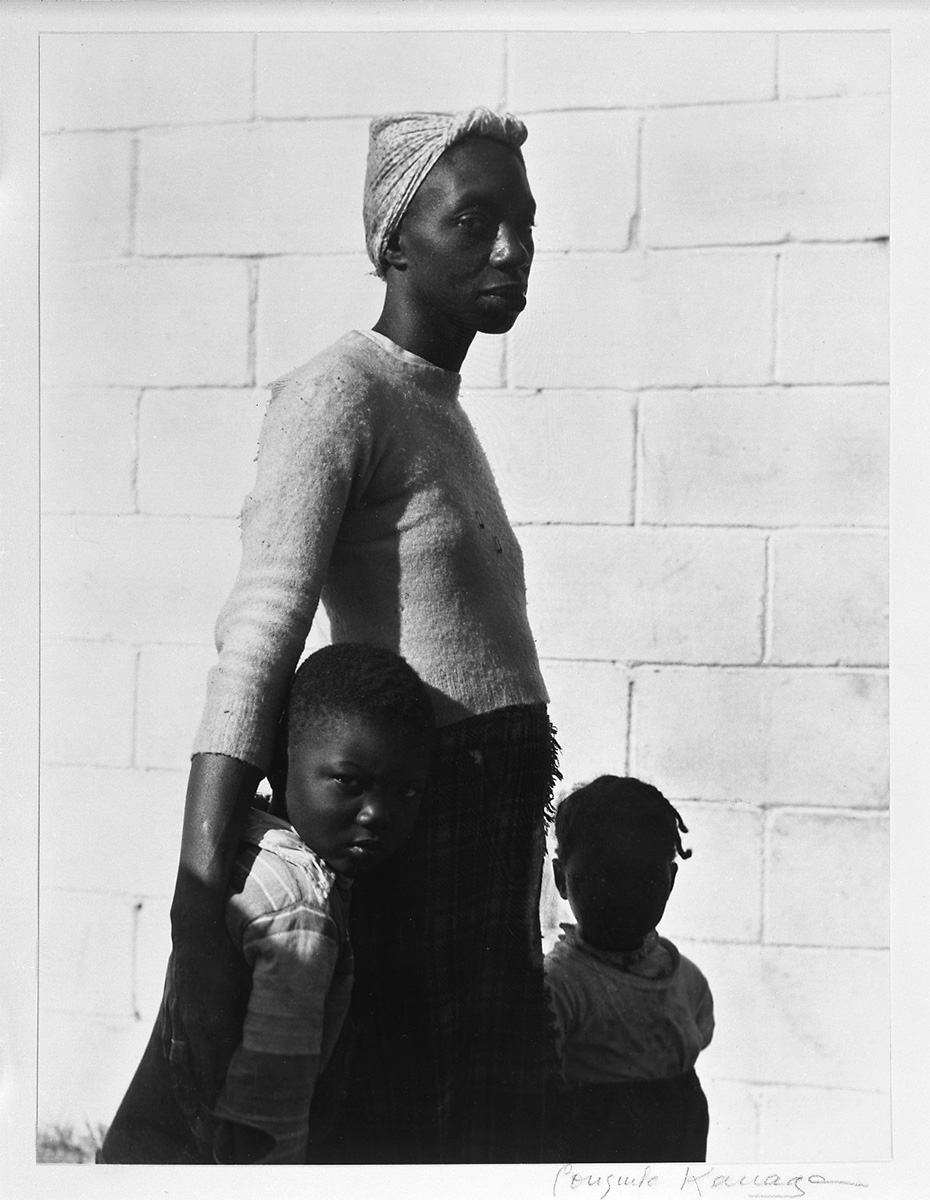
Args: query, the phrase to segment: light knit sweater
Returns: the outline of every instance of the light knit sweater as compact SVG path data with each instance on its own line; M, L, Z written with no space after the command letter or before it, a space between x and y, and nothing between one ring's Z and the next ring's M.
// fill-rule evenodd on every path
M216 624L217 666L209 673L207 703L193 751L226 754L265 769L270 758L281 697L303 649L318 603L322 600L335 642L352 641L381 645L404 656L429 686L440 725L507 706L547 700L527 617L522 554L505 513L486 458L458 398L460 375L432 365L376 334L352 333L274 384L261 435L255 488L246 498L242 516L242 560L237 580Z

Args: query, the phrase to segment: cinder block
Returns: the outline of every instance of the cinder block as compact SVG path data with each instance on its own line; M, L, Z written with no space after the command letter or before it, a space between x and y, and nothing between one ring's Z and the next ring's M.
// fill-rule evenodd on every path
M140 406L138 490L140 510L158 514L236 516L241 512L243 499L254 483L258 438L268 394L257 390L229 391L199 390L149 391L144 394Z
M713 1042L698 1061L702 1078L872 1091L888 1090L890 1029L888 951L869 950L781 948L678 942L679 949L700 966L712 989L717 1020Z
M172 894L177 871L187 776L186 763L185 769L173 771L120 770L83 767L45 766L41 778L40 811L41 820L40 881L44 890L54 889L56 895L93 892L133 902L154 896L166 898Z
M40 40L42 126L46 129L101 129L198 122L246 120L252 115L252 36L248 34L191 32L187 33L80 33L43 33Z
M613 255L587 254L536 260L528 308L512 335L513 386L534 388L686 386L767 382L771 377L774 256L760 251L705 251Z
M304 257L271 259L262 263L259 272L257 319L257 378L261 384L268 384L309 359L352 329L371 329L377 320L384 300L384 284L376 278L366 255L320 257Z
M130 252L130 206L131 202L132 138L129 134L82 133L43 136L40 147L41 171L40 230L42 256L54 259L84 259L120 257Z
M890 89L890 39L886 30L858 31L847 30L838 32L784 32L779 35L778 60L779 96L827 96L885 92Z
M497 108L504 92L504 34L486 32L381 32L262 33L257 38L257 112L263 117L332 117L412 111L459 111L483 104Z
M534 116L524 152L528 176L538 207L535 235L536 251L626 249L629 243L630 222L637 205L638 179L638 115L623 113L553 113Z
M170 911L170 901L167 897L144 900L137 916L135 966L133 988L133 996L135 1008L143 1022L150 1025L154 1022L163 993L167 963L171 948Z
M680 861L675 886L661 924L661 932L677 942L678 938L734 942L755 942L760 938L762 905L762 813L757 810L713 804L675 803L688 829L681 837L684 848L693 850L692 857ZM647 779L662 788L662 777L660 773Z
M43 644L41 679L41 749L43 762L72 763L127 767L131 763L135 705L136 652L135 647L113 643L49 639Z
M635 397L620 393L575 392L531 395L472 394L465 397L464 404L487 454L509 516L513 523L546 522L628 524L632 521L632 495Z
M560 761L564 788L590 780L601 774L625 774L627 729L627 673L613 663L579 662L564 662L544 660L542 668L551 701L549 711L562 750Z
M888 420L886 388L805 389L714 392L647 394L640 399L639 518L646 523L728 524L770 526L793 524L837 525L886 523L888 511Z
M762 1161L757 1151L758 1141L759 1111L758 1090L748 1085L708 1077L701 1057L698 1061L698 1073L707 1099L710 1116L707 1150L707 1162L734 1163ZM772 1156L769 1161L779 1161L778 1156Z
M758 1162L876 1162L891 1158L891 1097L887 1093L875 1091L853 1091L834 1088L782 1087L759 1088L760 1132Z
M233 582L240 558L237 522L231 519L148 517L50 517L44 521L43 552L44 571L43 620L47 636L118 640L139 643L164 641L203 644L211 638L216 618Z
M498 388L507 385L507 364L509 336L477 334L461 367L462 389L485 388Z
M784 250L781 266L777 374L780 381L803 383L841 383L886 382L888 378L889 279L887 245L878 243L865 245L827 246L795 246Z
M199 646L144 646L140 658L136 753L139 766L181 768L187 765L204 704L207 671L216 663L216 652L210 644Z
M837 533L783 532L772 537L772 596L770 658L772 662L855 665L888 665L888 545L886 534Z
M357 252L364 249L362 207L367 131L364 121L350 120L194 128L153 132L142 138L137 240L142 254L249 254Z
M41 401L41 483L43 512L62 512L129 513L135 508L134 475L136 456L136 427L138 394L136 390L108 388L97 390L44 391Z
M512 33L508 39L509 103L519 112L537 109L629 107L773 98L775 91L775 36L766 33L590 32L557 32Z
M131 900L89 891L43 890L39 898L39 988L40 1006L47 1010L126 1017L132 1017L132 962L134 906Z
M760 658L763 551L762 536L742 531L662 531L608 527L521 527L518 532L524 550L530 620L541 656L553 658L586 658L646 662L751 662Z
M769 817L764 940L768 943L882 948L889 944L889 875L888 817L870 813L851 816L838 814L783 812Z
M731 669L642 669L635 673L633 684L633 773L663 778L668 797L742 800L755 805L796 805L879 808L887 806L887 678L883 674L864 671L797 670L777 668Z
M652 247L773 242L789 239L871 239L889 234L889 119L887 99L875 98L674 109L645 116L641 240Z
M39 1128L64 1123L83 1133L87 1127L109 1126L142 1055L151 1031L151 1025L131 1017L115 1017L63 1012L42 1012L39 1018L37 1095Z
M229 260L164 260L143 262L137 261L115 264L63 264L45 268L42 282L43 378L46 385L64 387L96 385L181 386L204 385L233 386L248 383L248 276L246 263Z

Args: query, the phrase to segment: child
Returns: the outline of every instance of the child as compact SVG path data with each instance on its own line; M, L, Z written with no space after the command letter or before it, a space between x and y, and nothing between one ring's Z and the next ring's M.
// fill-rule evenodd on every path
M147 1050L104 1142L98 1162L153 1162L298 1163L308 1161L331 1119L339 1081L322 1097L333 1071L322 1078L347 1016L353 977L353 957L346 929L351 878L374 868L398 848L412 830L431 765L435 732L430 696L416 673L394 653L365 645L339 644L323 648L300 665L292 683L276 770L268 772L274 792L269 810L254 805L239 850L228 897L226 923L231 940L228 979L224 979L224 999L242 1014L241 1030L218 1098L199 1086L173 999L173 959L169 964L165 993Z
M552 861L556 888L570 906L578 925L563 925L562 937L545 959L546 978L555 1017L566 1086L557 1104L553 1133L568 1160L599 1162L704 1161L708 1128L708 1105L693 1066L700 1051L710 1043L714 1025L711 993L703 974L671 944L656 933L677 873L675 857L690 858L691 851L682 849L679 831L688 832L678 813L656 788L632 778L603 776L569 794L558 807L555 819L557 857Z

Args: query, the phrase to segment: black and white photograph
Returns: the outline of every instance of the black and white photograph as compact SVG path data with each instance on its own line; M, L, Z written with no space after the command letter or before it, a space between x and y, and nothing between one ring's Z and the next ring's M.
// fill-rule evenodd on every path
M919 952L927 885L892 866L891 790L898 838L926 840L919 762L891 754L902 692L889 646L889 527L927 528L919 503L902 520L893 466L902 431L894 313L896 48L911 30L879 5L693 6L655 5L653 22L597 7L520 9L395 5L67 5L34 33L37 356L37 773L29 805L37 860L22 876L36 906L31 1013L13 984L0 995L7 1044L34 1026L30 1113L38 1194L176 1196L227 1186L262 1192L262 1177L232 1167L301 1165L265 1178L285 1196L372 1194L599 1197L637 1190L663 1196L917 1196L892 1174L915 1124L892 1065L902 1054L891 965ZM890 903L904 877L918 888L900 945ZM928 667L925 641L900 657Z

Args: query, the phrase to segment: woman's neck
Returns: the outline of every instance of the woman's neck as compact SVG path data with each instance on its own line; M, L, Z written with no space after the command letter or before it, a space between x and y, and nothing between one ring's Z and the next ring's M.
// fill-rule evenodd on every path
M372 330L388 338L403 349L445 370L456 372L460 370L475 335L475 331L438 320L425 322L420 314L412 311L403 304L393 302L389 293L380 317Z

